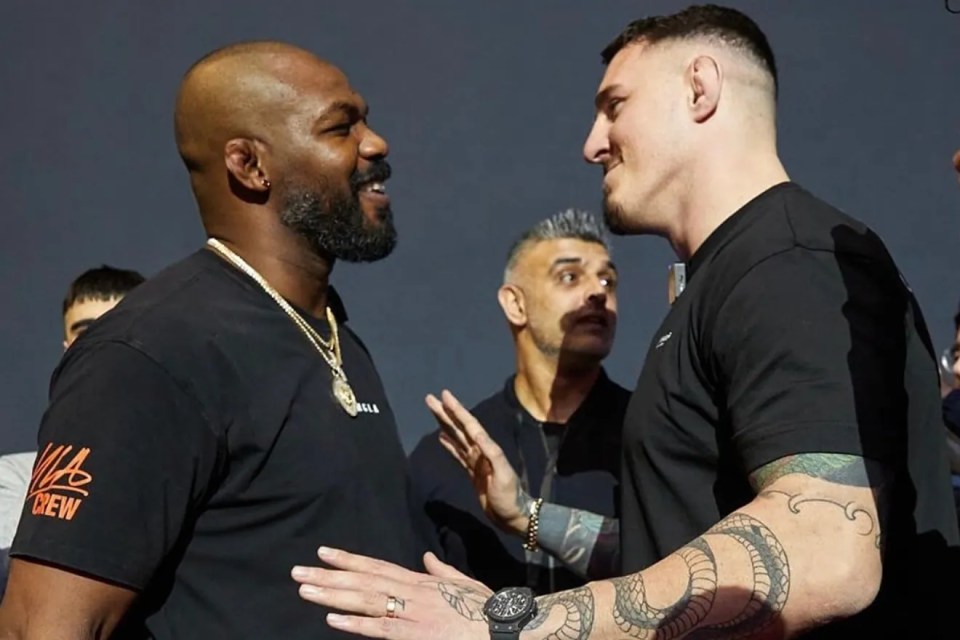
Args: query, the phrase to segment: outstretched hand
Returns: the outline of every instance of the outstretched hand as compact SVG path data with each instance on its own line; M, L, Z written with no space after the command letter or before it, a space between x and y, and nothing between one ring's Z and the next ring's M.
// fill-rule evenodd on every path
M442 562L429 552L423 558L428 573L418 573L388 562L335 549L320 547L318 557L331 568L295 566L290 575L300 584L299 595L305 600L340 611L346 614L328 613L327 623L336 629L368 637L401 640L488 639L489 631L483 612L484 603L493 594L490 589Z
M444 391L439 399L432 394L427 396L426 403L441 427L440 443L461 465L469 475L483 509L489 519L502 529L520 536L526 535L533 501L522 488L518 476L498 444L493 440L475 417L448 391Z

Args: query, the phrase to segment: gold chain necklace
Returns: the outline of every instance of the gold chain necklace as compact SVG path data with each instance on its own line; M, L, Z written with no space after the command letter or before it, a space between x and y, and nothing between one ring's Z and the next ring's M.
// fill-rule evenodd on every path
M321 355L332 370L332 393L348 415L355 418L358 413L357 401L343 368L336 318L328 305L325 310L331 333L330 342L325 341L276 290L272 288L260 274L239 256L215 238L209 238L206 243L220 255L256 282L280 307L289 317Z

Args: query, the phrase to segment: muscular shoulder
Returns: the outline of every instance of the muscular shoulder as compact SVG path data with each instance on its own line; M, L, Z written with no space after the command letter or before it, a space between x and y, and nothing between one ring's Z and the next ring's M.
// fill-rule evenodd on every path
M727 237L718 249L706 276L712 283L705 290L718 300L724 300L733 288L746 281L755 281L767 276L780 279L783 275L780 270L787 261L796 264L798 258L830 265L838 277L846 264L867 264L888 274L896 271L893 261L879 236L862 222L796 185L787 185L744 211L743 218L728 221L729 227L719 229ZM784 287L787 283L778 280L777 284Z

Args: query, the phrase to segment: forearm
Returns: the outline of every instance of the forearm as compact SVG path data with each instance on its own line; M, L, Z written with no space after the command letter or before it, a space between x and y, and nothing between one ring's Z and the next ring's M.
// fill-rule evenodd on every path
M617 576L620 571L619 521L586 511L547 503L540 507L537 540L540 547L555 557L580 576L595 580Z
M697 629L713 638L789 638L829 620L854 614L872 601L871 587L879 583L880 563L874 540L877 531L875 516L850 505L772 492L755 500L679 550L644 571L611 580L594 582L575 590L539 598L539 616L523 630L522 640L563 638L567 640L601 640L627 637L651 639L681 638ZM857 562L862 575L854 578Z
M51 619L29 615L22 611L16 611L15 607L7 606L5 602L0 608L0 640L101 640L107 638L110 630L103 628L97 628L90 624L85 624L74 620L58 621L55 616Z
M782 577L789 577L788 564L778 545L771 548L767 528L747 516L735 513L717 528L741 536L742 550L706 535L696 539L670 556L644 571L619 578L591 583L585 587L540 599L538 617L523 631L522 640L562 638L570 640L601 640L628 637L648 640L682 638L694 630L710 628L714 638L784 637L780 634L758 634L765 629L772 628L776 616L781 612L787 592ZM751 562L748 546L754 547L756 562Z
M8 583L0 609L0 640L102 640L110 637L135 599L135 592L90 578L30 561L16 558L12 560Z

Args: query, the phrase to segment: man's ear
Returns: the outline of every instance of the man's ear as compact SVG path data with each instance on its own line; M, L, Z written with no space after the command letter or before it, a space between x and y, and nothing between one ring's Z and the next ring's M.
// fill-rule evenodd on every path
M721 96L723 85L723 71L717 60L711 56L702 55L693 59L688 67L687 78L690 98L689 107L695 121L699 123L706 121L716 112Z
M511 284L503 284L498 291L498 300L506 318L513 326L523 326L527 323L527 319L523 291L515 285Z
M269 191L271 184L269 176L266 169L263 165L263 145L257 141L246 138L236 138L228 141L225 146L224 157L227 170L235 181L246 189L253 192L264 193Z

